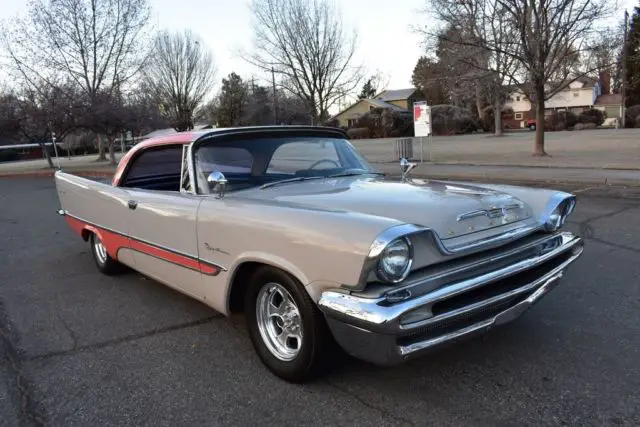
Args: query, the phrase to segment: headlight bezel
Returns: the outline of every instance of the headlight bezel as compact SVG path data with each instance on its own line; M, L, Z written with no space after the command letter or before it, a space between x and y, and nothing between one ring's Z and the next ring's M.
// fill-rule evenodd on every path
M555 232L561 229L566 222L567 218L571 215L575 208L577 199L572 195L570 196L564 197L554 205L550 206L549 213L543 218L544 222L543 221L544 229L548 232Z
M407 278L411 270L414 256L413 246L411 240L406 236L399 236L388 243L380 253L376 263L376 276L383 282L391 284L396 284L401 282ZM384 266L385 258L389 254L389 250L399 243L405 245L407 254L405 263L402 269L402 271L397 274L390 273Z

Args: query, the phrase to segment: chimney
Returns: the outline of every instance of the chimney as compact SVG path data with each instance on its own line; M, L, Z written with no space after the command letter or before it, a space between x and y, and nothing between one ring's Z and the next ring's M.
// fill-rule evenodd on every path
M609 71L608 70L604 70L599 73L599 80L601 88L601 93L604 94L610 94L611 92L611 76Z

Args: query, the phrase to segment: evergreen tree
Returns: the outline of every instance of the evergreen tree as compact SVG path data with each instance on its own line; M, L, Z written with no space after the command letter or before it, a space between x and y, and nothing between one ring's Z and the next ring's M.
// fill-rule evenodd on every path
M227 78L222 80L222 87L220 92L218 101L217 118L219 127L231 127L241 125L245 114L248 97L248 91L247 86L240 76L232 71Z
M640 6L636 6L632 15L627 38L626 54L627 60L627 74L626 103L627 107L640 104Z
M365 83L360 94L358 98L361 99L369 99L373 98L376 94L376 90L373 83L373 78L369 78Z

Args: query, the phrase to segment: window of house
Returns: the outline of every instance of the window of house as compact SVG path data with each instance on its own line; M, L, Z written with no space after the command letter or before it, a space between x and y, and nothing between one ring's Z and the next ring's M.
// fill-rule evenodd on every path
M573 95L574 97L578 97L579 96L579 92L575 91L574 90Z
M519 101L520 101L520 96L516 97L516 100Z
M514 118L517 120L522 120L523 118L523 114L521 111L520 113L516 113L514 114Z

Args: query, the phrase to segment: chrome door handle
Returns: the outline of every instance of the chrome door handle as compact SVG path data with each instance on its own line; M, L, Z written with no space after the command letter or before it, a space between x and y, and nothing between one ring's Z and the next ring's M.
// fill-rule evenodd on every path
M135 210L137 206L137 201L133 200L129 200L128 203L129 210L130 209Z

